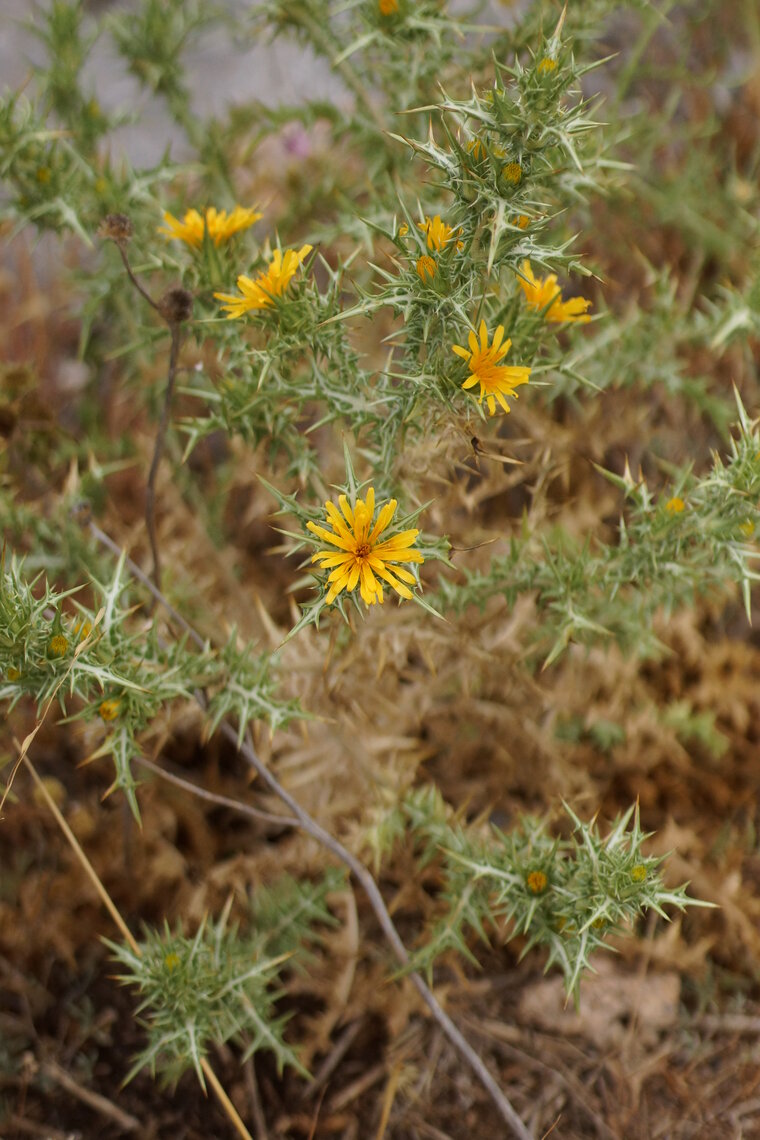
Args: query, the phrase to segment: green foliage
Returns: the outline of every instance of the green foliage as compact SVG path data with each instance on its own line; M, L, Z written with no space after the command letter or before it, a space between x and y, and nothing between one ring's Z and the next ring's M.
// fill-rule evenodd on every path
M109 584L91 583L97 597L97 610L77 605L74 613L64 610L63 602L76 594L77 590L59 591L39 579L27 582L14 559L4 571L0 584L0 697L11 710L25 695L36 699L39 714L54 699L65 715L72 704L78 709L68 719L102 721L106 734L97 755L111 755L117 772L110 791L123 791L137 820L140 816L132 760L141 753L139 735L165 705L187 699L198 685L208 688L210 725L214 729L227 714L236 716L241 741L252 720L269 718L273 728L301 715L297 701L277 699L268 656L253 656L250 647L238 648L234 635L218 655L209 644L203 653L192 653L184 640L164 644L155 625L137 626L130 620L133 615L122 557Z
M297 953L301 944L317 937L312 925L331 921L324 895L337 884L333 875L314 885L289 879L272 887L263 903L252 907L253 925L243 934L222 915L215 924L204 921L193 937L185 935L180 925L172 932L167 923L162 931L146 929L139 955L130 947L105 940L125 972L117 976L122 983L138 988L141 998L137 1011L147 1015L141 1020L149 1039L128 1075L130 1081L143 1067L173 1085L184 1073L193 1067L204 1090L206 1086L201 1063L212 1047L234 1041L240 1045L246 1058L262 1050L273 1052L280 1072L286 1064L308 1075L283 1035L289 1017L275 1013L279 991L274 987L287 962ZM276 928L284 910L291 911L296 925L291 932Z
M238 447L257 450L257 470L278 506L289 553L304 558L292 591L309 591L288 635L318 636L333 610L350 640L357 616L373 617L358 576L328 604L336 563L312 564L324 544L325 509L345 495L345 520L372 486L380 504L397 502L389 535L412 529L426 569L410 563L407 592L433 622L497 600L533 596L537 619L514 657L550 665L572 644L617 644L641 658L662 651L654 623L703 596L740 590L749 616L760 520L760 430L737 395L739 425L731 435L734 404L703 362L734 354L750 387L760 329L760 268L756 248L756 155L705 194L706 149L720 145L718 120L680 132L682 87L707 83L678 62L676 95L655 114L631 117L626 99L638 66L665 13L642 2L628 5L636 37L628 60L601 57L613 0L591 0L566 8L536 2L505 28L480 27L478 8L455 17L434 0L333 5L321 0L268 0L236 15L203 0L148 0L95 22L80 0L52 0L35 29L47 55L27 93L0 98L2 217L13 228L77 237L89 247L107 214L127 215L131 237L103 243L72 280L72 311L81 311L80 348L98 382L117 367L138 415L157 420L166 383L167 326L133 286L157 299L179 284L193 296L193 319L184 326L177 395L183 403L167 445L177 488L221 537L228 487L209 489L188 465L206 448L225 451L213 472L229 485ZM101 723L104 737L96 753L115 762L115 783L139 819L139 790L132 769L143 736L162 711L200 693L209 732L231 723L241 744L254 720L278 729L308 712L278 692L277 657L239 637L235 615L216 615L224 632L213 644L167 634L146 610L147 595L69 521L30 504L16 465L53 489L75 473L98 515L108 501L108 477L140 451L100 428L100 406L87 394L82 402L82 437L50 441L33 420L3 461L0 507L9 549L32 545L26 564L9 554L0 583L0 697L9 713L27 697L41 714L53 700L66 718ZM570 994L609 934L629 930L641 913L694 902L664 886L633 807L604 834L569 811L573 833L558 839L543 821L527 817L510 833L463 826L435 787L424 787L378 821L368 837L377 860L407 841L419 871L439 872L438 917L412 962L429 971L448 950L474 960L472 936L522 937L562 970ZM147 1011L148 1045L137 1063L174 1082L213 1046L236 1040L246 1055L268 1047L282 1066L299 1064L283 1036L274 987L285 961L331 920L326 897L338 882L331 874L316 885L288 878L251 900L251 933L205 922L196 934L147 931L140 953L112 946ZM702 417L715 451L711 463L672 464L654 440L642 472L598 470L619 491L619 522L580 532L533 509L544 474L542 429L599 410L614 393ZM536 413L532 450L535 480L524 482L525 512L477 569L452 576L447 537L426 532L430 487L454 481L445 447L467 446L486 425L509 451L516 417L492 419L485 393L499 367L530 371L530 383L508 396ZM220 29L241 46L262 35L293 36L328 61L353 101L278 108L235 105L216 122L204 114L183 58L189 45ZM86 56L99 36L107 37L148 93L165 101L194 158L182 168L167 153L154 169L135 170L109 154L110 131L129 115L106 116L81 76ZM694 289L685 293L675 270L636 250L606 267L594 221L604 205L642 211L643 228L685 236L694 260ZM269 178L272 191L259 223L216 242L207 222L197 243L170 237L163 213L232 209ZM682 700L664 708L664 725L717 758L727 746L711 715ZM611 751L624 740L624 728L602 717L562 724L558 734ZM219 298L263 282L267 300L228 320ZM475 372L481 321L494 351L499 327L510 355ZM275 256L309 246L291 280L271 284ZM298 130L303 153L291 163L282 150L283 128ZM644 266L645 295L629 294L626 269ZM24 402L8 385L2 409L10 423ZM336 530L335 550L372 546ZM661 159L668 177L647 177Z
M374 838L386 852L401 830L398 819L404 820L415 843L422 868L434 862L440 869L439 909L443 911L412 958L411 967L430 971L442 955L452 950L477 963L471 947L471 934L486 942L489 927L503 939L524 936L523 955L538 946L546 951L546 970L556 964L562 971L568 993L577 997L579 983L594 951L604 947L607 935L625 933L642 913L651 908L666 919L666 905L682 910L688 905L708 905L687 897L684 887L669 891L658 874L663 859L642 854L642 845L648 837L640 828L638 807L632 807L614 822L606 836L601 836L595 820L585 823L565 806L574 830L568 838L553 838L545 821L525 816L508 835L492 825L486 835L478 827L464 828L453 821L440 796L427 790L411 793L380 827Z
M483 606L494 595L503 594L511 606L522 592L534 594L541 618L534 635L541 648L552 640L544 664L551 664L571 642L589 643L609 638L645 657L662 651L652 624L658 610L667 615L702 594L734 583L740 585L749 615L750 584L759 576L752 567L758 553L749 541L760 523L760 432L739 402L740 420L726 460L715 455L712 472L699 479L686 469L676 474L671 496L653 494L644 479L601 472L624 493L627 513L620 517L617 545L588 542L579 547L560 533L549 537L527 533L519 540L513 540L508 557L494 560L486 574L465 572L463 584L442 583L437 605L461 610L472 604Z

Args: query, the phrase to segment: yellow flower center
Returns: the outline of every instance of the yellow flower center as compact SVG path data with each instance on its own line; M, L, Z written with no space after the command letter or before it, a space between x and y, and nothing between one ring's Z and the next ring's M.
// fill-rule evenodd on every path
M120 701L115 699L107 699L102 702L99 707L99 716L105 721L109 722L115 720L118 714L120 706Z
M51 640L48 647L48 650L51 655L55 657L62 657L66 654L68 647L68 641L63 635L55 635Z
M543 892L547 886L548 880L546 875L543 871L535 870L529 873L526 880L528 888L533 894L539 894Z
M386 582L403 598L411 599L413 595L409 587L416 584L415 576L399 563L423 563L423 555L411 548L419 530L408 529L384 539L382 535L391 522L397 506L396 500L391 500L380 508L375 518L375 490L370 486L365 500L358 498L353 508L344 494L339 497L339 511L331 501L325 504L326 519L330 529L309 520L307 527L313 534L333 547L313 554L312 561L331 571L328 577L329 588L325 600L329 606L343 590L351 593L358 584L362 600L368 605L383 601L382 582Z

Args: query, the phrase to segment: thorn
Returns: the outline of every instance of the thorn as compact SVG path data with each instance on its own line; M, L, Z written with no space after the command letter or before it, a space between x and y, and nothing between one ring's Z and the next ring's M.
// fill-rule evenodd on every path
M568 0L566 2L553 35L553 40L559 40L566 16L568 5Z

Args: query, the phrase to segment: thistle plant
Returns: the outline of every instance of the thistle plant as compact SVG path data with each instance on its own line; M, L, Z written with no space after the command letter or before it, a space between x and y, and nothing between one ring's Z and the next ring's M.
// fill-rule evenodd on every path
M677 611L739 595L750 618L760 522L760 446L752 352L760 321L758 257L739 258L752 212L737 220L725 279L687 297L670 267L638 257L642 303L621 302L595 216L636 196L635 149L654 151L659 121L627 124L620 108L632 77L602 49L608 0L556 12L538 3L506 29L481 26L476 10L454 17L436 3L381 0L343 6L270 0L236 16L211 4L141 0L134 13L91 20L80 0L55 0L36 27L48 58L26 90L0 97L2 216L14 233L48 231L88 249L74 277L80 355L95 379L82 395L77 427L39 444L23 385L3 393L0 507L6 546L0 581L0 699L11 718L30 708L35 720L5 787L20 796L19 764L44 785L31 758L35 734L52 709L115 771L105 791L123 796L138 825L146 773L289 835L300 828L325 860L308 873L284 874L214 914L145 926L137 942L57 806L50 808L121 932L108 946L136 999L146 1043L134 1063L174 1085L188 1069L213 1088L238 1135L250 1135L210 1064L216 1049L245 1060L262 1049L305 1079L297 1027L281 1010L305 953L337 919L330 898L345 887L336 863L361 887L389 953L388 978L408 978L440 1029L477 1076L512 1135L531 1134L490 1069L434 994L442 959L477 965L479 941L520 939L520 954L560 973L577 1001L594 955L650 911L662 919L700 902L667 882L639 804L626 804L610 824L565 804L568 826L523 804L503 831L490 811L472 819L465 794L444 793L419 765L399 775L390 755L411 728L371 723L372 709L398 710L422 660L432 688L440 660L463 659L457 690L478 701L462 644L487 666L503 643L527 684L551 683L570 647L621 646L634 662L668 651L667 619ZM351 101L278 108L234 105L216 122L197 112L183 51L212 28L245 46L258 36L291 36L329 61ZM82 71L96 37L107 36L148 95L165 103L195 157L136 170L103 145L124 115L105 116ZM169 770L153 747L190 706L203 753L213 736L228 743L255 783L227 797ZM346 819L329 814L346 744L375 733L388 745L380 776L352 757L365 791ZM427 888L425 912L407 946L379 880L399 859ZM713 717L682 700L662 707L663 723L722 757L725 740ZM296 736L336 723L316 790L298 775ZM247 529L265 517L281 560L250 571ZM470 622L475 609L515 613L531 603L531 623L486 636ZM622 726L597 718L586 734L604 755L625 736ZM138 510L130 526L119 519L117 479L128 466ZM117 428L103 426L97 384L106 376L116 391ZM437 760L419 694L418 755ZM262 158L296 130L303 150L294 157ZM730 395L712 374L725 353L737 369ZM626 409L625 456L609 423L619 398ZM576 484L605 508L575 512ZM700 427L689 463L680 418ZM645 404L654 420L649 447L638 440ZM172 512L195 538L177 541ZM593 88L603 78L613 92L606 104ZM651 26L636 13L644 50ZM396 691L381 690L392 662ZM500 742L483 740L484 765ZM712 256L708 229L698 257Z

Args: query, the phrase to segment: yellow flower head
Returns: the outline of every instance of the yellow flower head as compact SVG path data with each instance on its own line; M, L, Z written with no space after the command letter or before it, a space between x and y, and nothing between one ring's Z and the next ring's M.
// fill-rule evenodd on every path
M181 964L181 960L179 956L176 952L169 952L164 959L164 966L169 972L173 972Z
M502 176L509 184L518 185L522 178L523 171L521 165L516 162L510 162L503 167L502 172Z
M480 383L480 403L485 397L490 415L495 414L497 401L506 414L511 410L506 401L506 396L518 397L515 388L529 382L531 368L523 366L507 366L500 363L508 352L512 342L509 337L503 344L504 326L497 326L492 342L489 346L486 323L482 319L479 329L479 343L474 331L470 331L468 339L469 349L454 344L453 351L467 361L471 374L461 387L468 389Z
M428 255L423 255L416 261L416 270L421 280L426 283L434 278L436 271L436 263L434 258Z
M20 670L12 666L7 669L7 680L10 682L15 682L19 680L21 676Z
M398 12L399 8L398 0L378 0L378 6L380 14L385 17L394 15Z
M388 583L401 597L411 599L413 594L405 583L413 585L416 581L412 573L397 563L421 563L425 560L419 551L410 549L419 533L418 529L407 529L380 542L381 536L391 522L397 507L397 500L391 500L380 509L375 521L375 490L370 487L365 500L357 499L353 510L344 494L339 497L340 513L332 501L325 504L326 518L333 532L309 520L307 529L339 550L320 550L312 556L312 562L320 561L322 569L331 569L328 579L330 587L325 601L330 605L342 590L353 591L358 583L363 601L368 605L384 601L381 579Z
M592 319L585 313L593 302L583 298L575 298L563 303L561 290L557 284L556 275L551 274L544 278L536 278L531 268L529 260L525 260L521 267L522 276L518 279L529 307L542 312L545 319L551 322L567 322L572 321L584 323Z
M255 280L243 275L237 277L237 286L243 296L215 292L214 297L226 303L222 307L227 310L227 319L236 319L251 311L269 308L274 305L274 298L282 296L300 265L313 248L311 245L304 245L298 250L275 250L273 257L266 271L258 275Z
M548 882L546 874L540 870L533 870L527 875L526 882L529 891L534 894L540 894L546 889Z
M68 640L62 635L59 634L54 636L49 643L48 648L49 654L54 657L62 657L66 654L68 647Z
M86 640L92 632L92 624L87 620L81 619L74 623L73 631L79 642Z
M442 221L439 214L432 219L426 216L424 222L417 223L418 228L425 232L428 250L441 252L456 235L453 228ZM463 242L457 240L456 244L457 250L462 250ZM457 235L462 230L456 230Z
M682 513L685 508L685 502L681 497L676 496L666 501L665 508L667 513L673 515Z
M556 70L558 62L550 57L543 57L538 65L537 70L539 74L544 75L548 74Z
M531 220L528 215L520 214L512 219L512 224L517 226L523 230L527 228Z
M51 171L49 167L45 166L40 166L36 172L37 181L41 184L46 184L50 182L51 178Z
M246 208L236 205L229 215L226 210L219 211L214 207L208 207L202 214L196 209L188 210L181 221L168 212L164 213L165 227L159 227L158 232L163 234L167 240L177 239L194 248L202 247L205 232L217 247L226 242L235 234L250 227L263 215L251 208Z
M741 523L739 529L745 536L750 537L753 535L755 528L755 524L750 518Z
M102 701L98 710L101 719L107 722L113 721L118 715L121 701L112 698Z
M407 235L409 231L409 225L405 222L399 226L398 233L399 237L403 237Z
M486 159L488 153L485 144L480 138L476 136L471 139L467 144L466 148L470 155L477 161L482 161Z
M642 864L638 864L631 869L631 877L634 882L643 882L647 876L646 866Z

